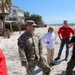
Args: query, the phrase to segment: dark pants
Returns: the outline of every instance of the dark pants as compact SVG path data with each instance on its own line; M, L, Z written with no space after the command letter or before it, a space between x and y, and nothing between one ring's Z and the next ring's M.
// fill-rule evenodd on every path
M72 71L75 65L75 60L73 59L72 59L68 62L66 70L66 75L72 75Z
M66 54L65 58L67 58L69 53L69 46L68 48L69 39L62 39L61 42L59 51L58 56L60 58L64 45L66 44Z

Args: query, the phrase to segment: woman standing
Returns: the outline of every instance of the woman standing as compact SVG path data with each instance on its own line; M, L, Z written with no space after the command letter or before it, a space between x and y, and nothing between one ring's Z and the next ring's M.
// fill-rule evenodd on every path
M55 65L53 62L54 51L54 47L56 40L56 36L52 27L50 27L49 26L48 31L41 39L43 45L44 44L47 48L47 60L48 64L53 66L54 65Z

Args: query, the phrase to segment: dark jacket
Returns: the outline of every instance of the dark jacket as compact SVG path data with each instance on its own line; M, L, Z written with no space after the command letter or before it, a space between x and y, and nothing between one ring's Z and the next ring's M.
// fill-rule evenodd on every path
M69 42L70 43L74 43L72 54L72 59L74 59L75 61L75 36L73 36Z

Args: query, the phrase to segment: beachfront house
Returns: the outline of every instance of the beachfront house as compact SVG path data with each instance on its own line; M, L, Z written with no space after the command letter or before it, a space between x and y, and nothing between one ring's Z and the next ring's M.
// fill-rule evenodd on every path
M20 8L16 6L12 6L11 10L6 11L6 9L5 12L8 12L6 13L10 14L5 17L5 24L10 26L10 29L12 29L12 23L14 22L18 22L16 23L21 22L19 23L24 24L24 11ZM2 13L1 9L0 12L1 13ZM2 16L1 14L0 16ZM2 26L2 28L3 28L3 27Z
M18 22L16 23L21 22L19 23L24 24L25 23L24 18L24 11L20 8L16 6L13 6L9 12L9 14L10 15L6 16L6 21L5 19L6 25L10 25L11 31L12 29L12 23L14 22Z

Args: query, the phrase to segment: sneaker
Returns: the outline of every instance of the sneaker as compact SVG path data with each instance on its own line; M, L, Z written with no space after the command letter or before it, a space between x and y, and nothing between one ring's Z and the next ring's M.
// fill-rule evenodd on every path
M59 60L61 58L58 57L56 58L55 59L55 60Z

